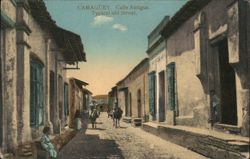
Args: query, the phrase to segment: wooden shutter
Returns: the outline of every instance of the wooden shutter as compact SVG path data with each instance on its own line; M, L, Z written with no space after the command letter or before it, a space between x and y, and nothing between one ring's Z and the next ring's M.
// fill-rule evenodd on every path
M33 127L36 125L36 117L35 119L36 115L35 106L36 101L35 96L36 98L35 94L36 90L35 92L35 77L36 71L34 63L31 60L30 69L30 126Z
M175 109L175 63L169 63L171 64L167 65L167 79L168 95L168 105L170 110L174 111Z
M43 67L39 62L32 60L31 59L30 68L30 126L33 127L37 127L43 123L44 105L44 100L43 81Z
M43 71L42 67L38 62L37 64L37 74L38 72L37 79L37 89L38 87L37 93L38 103L37 101L38 105L38 120L37 118L38 122L38 126L39 125L43 124L44 108L44 98L43 83Z
M155 93L156 79L155 72L153 72L149 74L149 105L151 114L155 114Z

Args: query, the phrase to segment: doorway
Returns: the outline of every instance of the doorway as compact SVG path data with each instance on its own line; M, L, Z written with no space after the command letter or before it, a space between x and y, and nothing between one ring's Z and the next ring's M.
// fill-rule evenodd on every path
M227 40L223 40L218 44L219 62L220 82L220 91L221 105L220 103L221 111L221 123L225 124L236 125L237 125L237 113L236 94L236 87L235 76L235 72L233 68L229 63L228 51L228 47Z
M130 117L132 117L132 97L131 93L129 93L130 103L130 112L129 110L130 114Z
M128 92L127 88L124 92L125 98L125 116L129 116L129 112L128 103Z
M2 77L2 58L0 55L0 82L1 80L0 87L0 147L2 147L3 132L3 109L2 94L3 96L2 87L2 80L3 82ZM2 56L2 52L1 50L1 54Z
M59 119L61 120L62 123L63 121L64 114L63 111L64 111L63 108L63 79L61 75L59 75L58 78L58 87L57 85L58 89L57 87L58 93L58 98L57 98L59 102L59 113L58 111L59 115Z
M141 108L142 110L141 101L141 91L140 88L137 92L137 100L138 114L138 118L141 118L142 111Z
M54 80L55 76L54 72L50 71L50 120L53 124L54 123L53 120L55 117L54 108L53 104L54 105L55 92L54 87L55 83Z
M1 42L0 57L0 82L1 80L0 85L0 147L2 147L3 139L3 91L2 87L3 85L2 81L3 83L2 74L2 62L3 56L2 58L4 51L4 32L1 28Z
M158 100L159 106L159 120L160 122L164 122L165 120L165 75L164 71L161 71L159 74L159 96Z

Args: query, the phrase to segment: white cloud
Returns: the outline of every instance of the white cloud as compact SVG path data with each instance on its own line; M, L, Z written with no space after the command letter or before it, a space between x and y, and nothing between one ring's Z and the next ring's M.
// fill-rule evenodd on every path
M123 32L128 30L128 27L125 25L119 24L115 24L111 27L115 29Z
M105 15L101 15L99 16L95 16L91 24L94 26L103 25L103 24L107 24L113 21L113 17L103 16Z

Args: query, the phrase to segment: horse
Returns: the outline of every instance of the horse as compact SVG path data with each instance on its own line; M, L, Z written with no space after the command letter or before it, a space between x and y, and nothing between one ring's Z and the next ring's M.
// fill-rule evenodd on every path
M90 119L92 124L92 128L96 128L96 120L98 117L99 116L97 111L95 108L90 115Z
M119 107L117 108L113 111L113 117L112 115L113 121L113 127L114 125L117 129L118 124L120 128L120 122L119 122L122 116L123 111L122 111L120 107Z

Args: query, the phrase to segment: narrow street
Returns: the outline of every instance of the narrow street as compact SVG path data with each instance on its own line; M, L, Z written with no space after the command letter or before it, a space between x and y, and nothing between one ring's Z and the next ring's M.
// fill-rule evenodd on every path
M108 118L106 113L102 113L97 121L97 129L92 129L90 124L88 124L88 127L85 133L82 129L68 144L64 146L62 150L59 152L58 159L74 159L97 158L109 158L142 159L160 159L158 158L167 159L205 159L206 157L200 155L177 145L168 142L146 132L145 132L138 127L133 127L129 124L121 122L121 128L114 128L112 125L112 120Z

